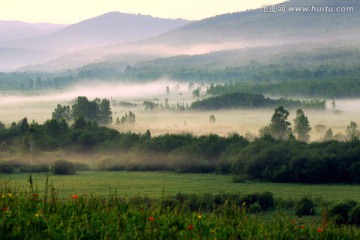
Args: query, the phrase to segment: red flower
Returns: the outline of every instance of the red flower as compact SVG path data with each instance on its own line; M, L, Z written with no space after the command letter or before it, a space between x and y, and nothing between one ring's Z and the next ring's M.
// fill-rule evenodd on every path
M7 207L3 207L3 211L5 212L9 210L9 208Z
M323 231L323 228L319 227L318 229L317 227L317 232L320 233L324 232Z
M302 225L299 226L300 229L304 229L304 226Z
M187 228L188 230L192 230L194 228L193 225L189 224Z
M39 194L35 193L34 192L33 197L37 198L39 196L37 195Z
M78 199L78 194L77 196L76 194L71 197L74 199Z
M154 217L150 216L149 218L149 222L150 220L151 222L155 220Z

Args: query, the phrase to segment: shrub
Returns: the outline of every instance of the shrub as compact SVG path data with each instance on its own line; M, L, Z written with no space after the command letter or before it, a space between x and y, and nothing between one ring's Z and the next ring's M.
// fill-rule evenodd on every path
M33 165L25 164L21 166L20 165L19 171L23 173L32 172L49 172L49 166L46 164L37 164Z
M335 224L338 225L345 224L349 223L349 215L350 211L358 204L356 202L351 200L347 200L337 204L332 207L329 212L330 214L330 216ZM355 218L355 214L354 212L354 216Z
M257 213L262 211L262 208L258 202L255 203L250 205L248 209L248 212L251 213Z
M123 171L125 168L124 164L123 164L116 160L111 158L105 158L98 163L97 168L98 170L105 171Z
M2 162L4 163L0 163L0 173L6 174L10 174L14 172L14 166L11 164L7 162Z
M360 226L360 205L355 206L350 212L349 215L349 220L351 224L355 224L359 226Z
M89 165L82 163L76 163L74 164L75 166L76 171L90 171L91 169Z
M270 192L265 192L260 194L259 195L257 201L260 206L261 206L262 210L267 210L265 209L270 208L274 207L274 198L272 193Z
M75 164L72 163L68 161L64 160L59 160L55 162L54 163L52 167L52 171L54 174L63 175L72 175L76 173L76 168Z
M314 215L315 213L314 204L312 200L306 197L302 197L297 203L295 207L295 211L296 215L300 216L307 215Z

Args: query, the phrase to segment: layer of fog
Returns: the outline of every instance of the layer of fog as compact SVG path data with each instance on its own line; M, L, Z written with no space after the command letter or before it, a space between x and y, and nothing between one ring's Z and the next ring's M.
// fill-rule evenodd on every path
M167 80L162 80L157 82L138 84L119 84L113 83L103 84L87 84L79 85L65 91L52 91L41 94L37 92L25 95L20 92L4 93L0 94L0 121L8 125L13 121L17 121L26 116L30 122L34 120L41 123L50 118L52 112L57 104L72 105L77 96L85 96L92 100L97 97L110 99L117 104L112 105L113 117L114 121L130 111L136 113L136 122L135 126L115 125L111 126L121 131L144 132L149 129L153 135L169 133L192 133L196 135L214 133L224 136L230 133L236 132L242 135L258 135L260 128L269 124L274 109L266 109L248 110L244 109L236 110L206 111L198 111L146 110L142 103L146 100L165 105L165 98L171 106L181 103L190 104L198 99L192 96L192 90L188 88L188 83L181 84ZM316 131L315 125L323 125L327 128L332 128L334 135L338 133L345 134L345 128L352 120L360 124L360 99L343 99L335 101L335 107L328 101L327 110L316 111L304 109L305 113L308 117L312 128L311 135L311 140L321 139L324 135L324 131ZM292 124L296 115L295 109L290 111L289 120ZM122 101L137 104L136 106L128 107L118 104ZM215 123L210 123L209 118L213 113L217 119ZM165 93L168 85L171 94ZM203 90L202 96L207 86L201 86Z

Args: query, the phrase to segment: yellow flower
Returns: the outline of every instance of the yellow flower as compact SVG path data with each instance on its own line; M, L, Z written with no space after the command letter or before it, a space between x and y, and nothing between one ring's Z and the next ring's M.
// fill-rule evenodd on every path
M201 219L202 217L203 216L199 214L197 217L199 218L197 219Z
M8 197L11 198L14 196L10 193L8 193Z
M2 198L5 198L6 197L3 193L2 196Z
M35 217L39 217L40 215L41 214L37 213L36 212Z

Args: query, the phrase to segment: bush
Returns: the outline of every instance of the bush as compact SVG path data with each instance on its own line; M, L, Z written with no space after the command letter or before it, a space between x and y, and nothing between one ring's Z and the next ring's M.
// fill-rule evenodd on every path
M266 192L259 194L259 195L257 200L259 205L261 206L262 210L266 210L266 209L274 207L274 198L272 193L270 192Z
M21 166L20 165L19 171L23 173L34 172L49 172L49 166L46 164L37 164L33 165L25 164Z
M14 172L14 166L11 164L7 162L2 162L4 163L0 163L0 173L5 174L10 174Z
M306 197L302 197L297 203L295 207L295 211L296 215L300 216L307 215L314 215L315 213L314 204L312 200Z
M76 173L76 168L75 164L72 163L68 161L64 160L59 160L55 162L54 163L52 167L52 171L54 174L63 175L72 175Z
M74 164L75 166L76 171L90 171L91 169L89 165L82 163L76 163Z
M350 211L358 204L354 201L350 200L346 201L344 201L335 205L331 208L329 212L331 217L333 221L336 225L347 224L349 223L349 215ZM354 211L354 218L356 217L355 214L356 214Z
M360 205L355 206L350 212L349 215L349 221L351 224L355 224L359 226L360 226Z
M248 209L248 212L251 213L257 213L262 211L263 210L261 206L260 206L258 202L255 203L250 205Z

